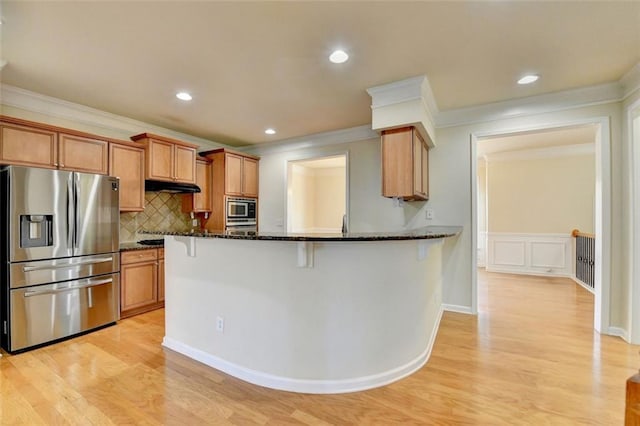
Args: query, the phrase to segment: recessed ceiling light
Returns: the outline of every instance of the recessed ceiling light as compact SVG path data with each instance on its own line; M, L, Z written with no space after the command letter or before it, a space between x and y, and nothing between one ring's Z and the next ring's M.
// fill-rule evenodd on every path
M189 93L185 92L180 92L176 94L176 96L177 98L184 101L190 101L192 100L192 96Z
M523 85L532 83L538 80L540 76L536 75L526 75L519 79L517 83Z
M276 134L276 133L275 129L271 128L269 128L265 130L265 134L271 135Z
M337 64L346 62L347 61L349 57L347 53L342 50L336 50L329 56L329 60L332 62Z

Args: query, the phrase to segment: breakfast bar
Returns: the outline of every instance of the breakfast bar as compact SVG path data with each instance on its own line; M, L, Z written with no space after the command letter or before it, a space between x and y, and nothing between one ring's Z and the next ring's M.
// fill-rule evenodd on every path
M304 393L336 393L357 391L384 385L411 374L427 362L434 342L442 312L442 247L444 239L458 236L460 227L426 227L410 231L390 233L309 234L261 233L176 233L165 235L165 329L164 346L246 381L271 388Z

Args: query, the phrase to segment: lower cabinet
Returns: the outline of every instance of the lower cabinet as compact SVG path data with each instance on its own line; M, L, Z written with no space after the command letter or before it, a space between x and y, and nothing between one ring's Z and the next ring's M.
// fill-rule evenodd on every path
M164 249L145 249L121 252L121 298L120 302L121 318L125 318L145 312L164 307Z

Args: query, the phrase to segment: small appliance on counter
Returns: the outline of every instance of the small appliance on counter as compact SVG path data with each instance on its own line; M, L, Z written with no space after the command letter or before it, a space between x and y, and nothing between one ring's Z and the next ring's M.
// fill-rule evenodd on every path
M0 346L10 353L18 352L114 323L119 319L119 220L118 179L102 175L15 166L2 166L0 170L0 323Z

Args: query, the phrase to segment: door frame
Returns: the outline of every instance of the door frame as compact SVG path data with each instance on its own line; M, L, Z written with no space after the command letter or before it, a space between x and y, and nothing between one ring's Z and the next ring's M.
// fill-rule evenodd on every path
M630 204L631 210L631 227L630 231L631 235L630 271L631 275L630 280L630 292L628 300L629 317L628 322L628 337L627 341L633 344L640 344L640 132L636 133L634 130L634 120L640 120L640 98L626 108L626 113L628 129L628 141L630 149L631 165L630 172L632 180L631 185L631 194L632 200Z
M477 314L478 310L477 243L477 153L477 144L480 139L518 133L539 131L584 125L596 125L595 156L595 179L596 183L595 194L595 210L594 214L596 242L595 254L596 258L594 292L595 297L594 306L594 329L600 333L611 334L610 329L611 242L611 171L610 117L594 117L585 119L552 123L541 123L515 128L470 133L471 157L471 229L472 289L472 313Z

